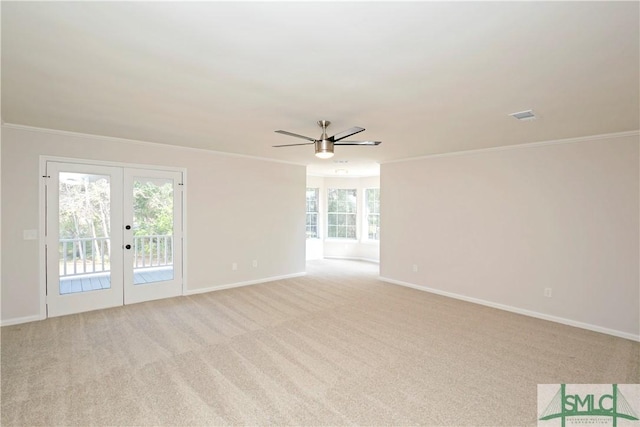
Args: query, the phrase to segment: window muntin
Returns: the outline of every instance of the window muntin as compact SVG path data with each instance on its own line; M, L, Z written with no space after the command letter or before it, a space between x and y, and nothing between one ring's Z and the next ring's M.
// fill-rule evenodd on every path
M319 225L318 221L319 213L319 188L306 188L306 239L315 238L319 238Z
M366 211L365 216L365 223L366 231L365 235L368 240L380 240L380 188L370 188L365 190L365 207Z
M327 238L357 239L357 189L327 189L328 206L327 213Z

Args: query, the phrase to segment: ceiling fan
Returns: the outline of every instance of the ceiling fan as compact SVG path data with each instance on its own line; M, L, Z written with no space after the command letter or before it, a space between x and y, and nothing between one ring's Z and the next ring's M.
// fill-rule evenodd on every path
M334 154L334 145L379 145L382 141L344 141L345 138L365 130L364 128L358 127L353 127L344 131L328 137L326 131L331 122L326 120L321 120L316 123L322 128L322 134L319 139L316 139L282 130L276 130L275 132L299 138L305 139L312 142L296 144L277 145L272 147L281 147L305 145L315 144L315 154L318 158L325 159L331 158Z

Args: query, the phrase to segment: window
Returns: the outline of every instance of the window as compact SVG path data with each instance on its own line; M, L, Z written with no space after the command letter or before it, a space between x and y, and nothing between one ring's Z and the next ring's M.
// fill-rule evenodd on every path
M357 224L356 220L357 216L357 189L328 189L328 212L327 223L328 231L327 236L330 238L337 238L356 239L356 234Z
M380 240L380 188L365 189L366 229L366 235L369 240Z
M319 238L318 227L319 203L319 188L306 188L306 238Z

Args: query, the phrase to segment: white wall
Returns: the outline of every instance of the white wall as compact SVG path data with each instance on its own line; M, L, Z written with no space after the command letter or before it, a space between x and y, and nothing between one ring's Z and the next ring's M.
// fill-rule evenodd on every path
M640 340L639 216L639 138L637 132L551 144L536 144L515 148L464 153L383 164L381 168L381 276L393 282L422 288L523 313ZM552 287L552 298L543 297L543 289Z
M5 324L20 319L29 319L39 314L40 301L38 241L24 241L22 230L39 228L39 159L42 155L187 168L186 193L186 271L188 293L229 285L303 273L305 269L305 206L304 202L306 170L301 166L205 151L184 149L162 145L49 131L2 126L2 248L2 320ZM252 268L251 260L258 260L258 268ZM230 265L238 263L238 270L233 272Z
M362 221L364 209L364 190L368 188L380 188L380 176L366 177L329 177L307 176L307 187L319 188L320 206L320 227L321 239L307 239L307 259L330 258L340 258L357 259L378 262L380 258L380 247L379 242L365 239ZM327 188L356 189L358 197L357 240L346 239L330 239L326 237L327 199Z

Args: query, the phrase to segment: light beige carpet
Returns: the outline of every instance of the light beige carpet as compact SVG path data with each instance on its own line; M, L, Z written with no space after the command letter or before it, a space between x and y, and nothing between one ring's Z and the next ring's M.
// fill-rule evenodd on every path
M522 316L377 281L377 265L361 262L326 260L312 262L307 276L298 278L63 317L2 328L2 425L161 425L386 425L511 426L536 424L538 383L640 383L640 343Z

